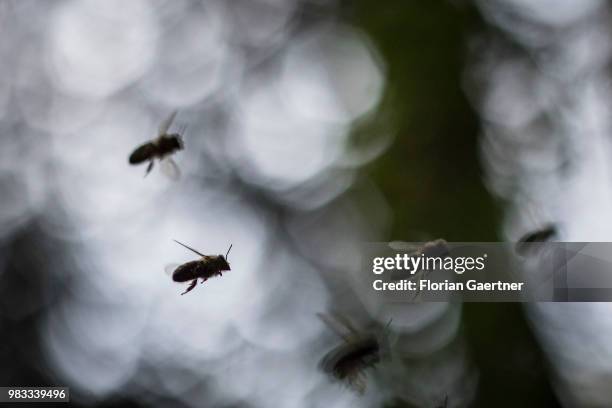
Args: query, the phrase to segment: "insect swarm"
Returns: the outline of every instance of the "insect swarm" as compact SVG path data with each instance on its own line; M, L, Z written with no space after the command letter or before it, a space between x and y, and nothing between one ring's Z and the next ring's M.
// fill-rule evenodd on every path
M217 275L222 276L222 272L231 270L229 263L226 261L232 246L230 246L225 256L221 255L205 255L186 245L178 241L174 240L177 243L195 253L201 256L201 259L188 262L178 266L172 271L172 280L179 283L191 281L190 286L180 295L183 295L194 289L197 284L197 279L202 279L202 283L212 277Z
M175 152L184 148L183 140L179 133L167 133L177 113L175 110L160 124L158 131L158 136L154 139L140 146L133 151L129 157L129 164L136 165L149 161L145 174L145 178L153 168L155 159L158 159L162 164L162 171L172 179L177 179L181 173L177 165L169 156Z
M320 369L335 379L344 383L360 394L364 393L367 385L366 381L365 370L376 365L381 360L382 352L381 339L373 333L364 332L360 332L354 328L352 324L345 318L337 315L334 320L329 316L322 314L318 314L318 317L343 339L343 343L337 346L324 355L319 364Z

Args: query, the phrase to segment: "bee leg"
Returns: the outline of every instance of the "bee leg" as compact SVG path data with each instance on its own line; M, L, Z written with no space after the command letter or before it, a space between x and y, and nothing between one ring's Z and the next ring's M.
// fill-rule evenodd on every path
M153 168L154 164L154 162L155 161L151 160L146 170L145 177L148 175Z
M201 284L202 282L202 284L207 281L208 278L202 278Z
M185 290L186 291L180 294L183 295L194 289L197 283L197 279L194 279L190 284L188 288Z

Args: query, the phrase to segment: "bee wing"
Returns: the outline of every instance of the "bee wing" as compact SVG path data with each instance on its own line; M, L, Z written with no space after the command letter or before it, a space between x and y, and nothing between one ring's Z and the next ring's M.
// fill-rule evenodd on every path
M181 172L178 166L172 158L166 157L161 162L161 171L169 178L174 181L176 181L180 178Z
M448 406L448 395L446 395L446 397L444 399L442 404L437 407L439 408L447 408Z
M428 256L433 257L440 256L444 256L448 255L450 250L447 242L443 239L435 239L437 240L427 242L421 247L420 252Z
M177 113L176 109L175 111L171 112L169 116L163 121L161 123L159 127L158 133L158 137L159 136L166 134L172 123Z
M350 343L343 343L328 351L319 361L318 365L319 369L328 374L332 374L333 376L335 366L340 359L342 357L346 354L346 350Z
M399 241L393 241L388 244L391 249L398 251L404 251L410 253L416 252L419 248L418 246L411 243Z
M350 329L345 325L335 319L331 316L321 313L317 313L317 316L335 333L344 340L348 342L351 338L351 334L357 333Z
M359 332L349 319L345 316L338 313L333 313L332 316L337 322L341 325L352 335L359 334Z
M172 275L172 273L181 265L178 263L173 263L166 265L164 268L164 272L168 275Z
M349 384L355 391L361 395L365 393L367 386L367 379L364 374L359 372L360 373L355 373L354 375L349 378Z

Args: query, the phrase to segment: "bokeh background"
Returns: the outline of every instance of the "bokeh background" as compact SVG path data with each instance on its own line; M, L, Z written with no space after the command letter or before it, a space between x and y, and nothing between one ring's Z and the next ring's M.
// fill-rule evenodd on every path
M69 385L73 406L262 407L437 407L448 396L448 407L612 407L612 318L608 304L424 304L382 313L350 286L362 242L443 238L450 242L513 240L543 222L557 222L565 240L606 241L612 227L611 116L610 58L612 41L610 5L602 0L356 1L248 0L206 1L172 0L0 0L0 386ZM386 321L392 313L396 358L370 374L368 391L362 397L332 382L316 368L319 358L340 340L316 318L316 313L337 310L365 329ZM127 157L133 148L155 136L159 123L174 109L179 111L173 130L186 125L185 150L176 155L183 177L174 183L156 169L144 179L144 167L129 167ZM171 241L175 238L209 254L224 253L229 245L232 271L186 294L163 273L167 264L192 260L193 255Z

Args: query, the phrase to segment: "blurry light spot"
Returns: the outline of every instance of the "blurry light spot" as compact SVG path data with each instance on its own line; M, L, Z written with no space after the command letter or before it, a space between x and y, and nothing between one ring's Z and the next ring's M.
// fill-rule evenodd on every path
M11 93L11 87L8 81L0 79L0 121L4 117L7 109L8 103ZM2 75L7 75L6 73Z
M160 40L158 61L145 76L140 84L144 92L163 104L173 106L184 106L194 104L209 96L218 89L222 82L223 77L231 73L231 66L227 66L228 48L225 43L223 28L223 14L210 2L205 8L195 8L168 27L164 27L164 34ZM234 68L242 65L239 61L235 61Z
M246 87L241 104L242 111L241 152L232 154L244 155L249 164L242 167L243 174L252 181L280 190L307 181L329 168L344 152L347 133L353 120L373 108L378 103L384 82L377 62L365 40L346 27L325 27L301 38L290 47L285 59L280 78L270 86L263 87L257 84Z
M86 123L94 119L102 110L102 105L95 102L58 93L48 92L49 91L46 87L38 88L21 89L18 95L21 109L30 126L37 129L53 132L60 132L64 133L78 130L82 126Z
M46 190L42 176L41 166L37 163L31 163L26 166L22 166L21 172L16 172L17 166L16 161L25 158L22 156L10 156L8 160L2 162L2 167L7 166L14 165L14 169L6 169L0 173L0 186L2 186L2 195L0 209L0 238L12 233L17 228L30 220L37 212L43 203L46 197ZM5 156L0 151L0 157ZM7 146L10 143L4 142Z
M46 71L43 47L37 43L32 43L22 49L17 58L17 71L14 83L14 89L19 109L30 127L44 131L65 133L75 131L98 115L104 105L103 101L80 97L56 91L52 86L48 72Z
M233 398L243 398L258 407L266 407L271 406L305 408L313 406L306 403L305 398L313 389L320 377L314 370L316 370L311 357L298 352L291 352L279 353L263 349L245 348L229 358L224 370L219 370L218 377L226 393Z
M240 133L243 142L239 147L251 165L242 169L245 177L276 189L282 189L309 179L326 169L339 155L342 149L347 130L346 126L334 126L296 115L280 98L274 87L257 87L244 97L242 108L243 112L242 123L243 129Z
M502 0L508 5L514 7L520 12L522 16L540 23L555 25L567 25L591 13L600 6L604 2L601 0L540 0L536 1L530 0Z
M272 39L283 38L286 34L285 27L294 8L294 0L273 1L265 0L244 0L230 3L229 7L234 19L232 26L235 28L235 35L239 37L241 42L252 46L262 46L270 43Z
M281 97L288 103L290 109L299 115L311 120L327 121L345 124L373 108L379 102L384 82L377 60L365 39L346 27L327 27L302 38L290 48L286 58L280 84Z
M49 35L50 71L58 86L62 89L75 95L95 97L105 97L121 89L140 77L154 61L156 50L157 25L147 0L136 0L125 2L119 0L101 1L69 1L60 5L53 16Z
M318 177L313 178L302 184L298 188L292 189L279 193L279 197L286 203L297 209L306 210L313 210L326 205L347 191L352 185L355 179L355 174L351 171L331 171L321 173Z
M109 334L119 340L123 331L130 322L125 315L125 310L115 315L119 317L113 320L115 325L107 326L108 320L101 326L104 315L110 317L114 313L106 314L103 307L99 308L90 305L85 309L82 304L78 309L71 307L65 310L57 309L50 315L47 321L45 337L48 354L54 366L69 382L71 386L91 394L101 397L108 393L121 388L130 378L137 366L139 354L139 342L130 341L129 336L124 338L120 345L110 343L106 343ZM97 326L101 329L104 336L96 336L89 330L91 325ZM76 313L88 313L84 320L76 319ZM112 335L111 331L117 331L117 335Z
M305 263L286 253L280 253L276 252L271 259L267 259L265 265L267 269L265 283L270 289L267 306L255 319L244 320L239 330L249 342L263 346L267 349L286 350L293 350L305 345L321 333L322 327L319 321L315 318L316 313L326 310L329 299L329 295L317 271Z
M538 92L537 76L535 72L519 62L511 61L497 66L491 73L490 85L487 90L483 103L483 115L486 119L505 126L512 127L523 126L541 113L542 107L538 100L542 98L541 92Z

